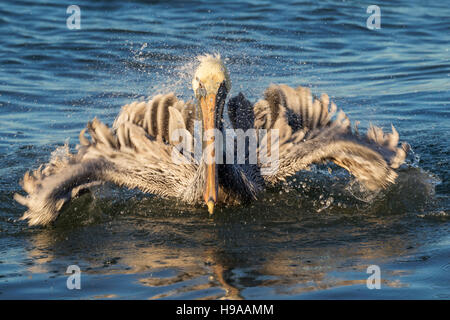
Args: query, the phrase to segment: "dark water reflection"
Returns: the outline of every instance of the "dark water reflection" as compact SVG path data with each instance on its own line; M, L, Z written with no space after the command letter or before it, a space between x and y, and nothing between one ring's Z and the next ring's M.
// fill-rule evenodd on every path
M309 190L300 201L298 187L310 179L307 175L298 176L294 186L286 187L281 193L269 192L266 199L244 208L224 208L212 219L200 208L186 207L132 193L124 193L114 188L82 197L74 202L53 228L27 232L19 275L7 275L14 288L8 295L37 298L52 287L47 297L118 298L200 298L204 299L225 298L306 298L318 292L323 292L323 297L353 296L359 298L379 298L398 297L399 291L405 290L404 297L411 295L411 277L421 278L416 273L432 256L421 252L422 245L431 241L443 230L436 227L435 221L413 214L398 213L395 208L406 193L413 198L430 191L430 185L422 182L425 174L410 169L402 174L410 180L416 176L415 192L408 188L396 187L388 193L392 198L381 195L369 205L349 196L351 192L337 188L340 179L331 179L340 195L334 194L334 205L329 204L332 192L325 193L323 181L317 179L308 185ZM64 271L70 264L78 264L82 270L82 291L70 292L65 287ZM382 294L366 289L366 268L373 264L382 265ZM440 280L438 271L427 283L436 283L438 287L421 289L421 295L429 297L446 297L448 289ZM432 258L445 269L446 252L435 249ZM318 189L329 197L324 201L312 195ZM112 193L128 200L111 201ZM30 280L23 283L14 279L28 276ZM380 215L381 207L394 209ZM48 279L41 279L41 275L49 275ZM30 287L38 288L35 294Z

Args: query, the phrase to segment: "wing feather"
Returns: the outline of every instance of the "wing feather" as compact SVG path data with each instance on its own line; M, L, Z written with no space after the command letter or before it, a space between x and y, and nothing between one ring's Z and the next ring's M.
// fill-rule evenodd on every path
M272 85L264 92L264 98L255 103L253 107L254 127L258 129L279 129L279 151L278 168L273 175L264 176L266 183L273 184L283 180L314 163L320 163L331 161L346 169L370 189L382 188L394 182L397 175L393 169L397 168L404 162L410 146L405 143L398 147L399 135L396 129L392 126L392 133L386 133L379 127L371 126L366 135L360 135L356 127L352 132L350 121L344 112L340 111L332 121L338 108L325 93L319 99L312 95L310 89L300 86L294 89L286 85ZM260 142L260 151L270 149L270 139L263 138ZM239 126L238 122L230 117L235 128ZM264 168L266 164L260 162L260 167Z
M90 140L85 137L86 128L80 132L80 144L77 148L79 153L72 154L67 145L56 150L47 164L32 172L26 172L22 181L22 186L27 195L15 195L15 200L29 208L21 218L28 220L29 225L42 225L50 223L56 219L63 205L79 194L81 190L106 182L110 182L130 188L138 188L145 192L153 193L165 197L186 197L187 193L197 191L192 189L192 182L196 175L198 165L194 162L183 164L173 163L172 154L178 152L169 139L174 130L187 128L193 121L194 113L186 111L193 109L192 103L185 104L172 94L155 96L151 101L136 102L123 106L111 129L96 118L87 124L87 130L90 136Z

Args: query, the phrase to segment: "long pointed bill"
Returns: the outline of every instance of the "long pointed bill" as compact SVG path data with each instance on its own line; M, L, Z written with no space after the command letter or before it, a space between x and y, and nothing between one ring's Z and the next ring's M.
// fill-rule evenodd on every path
M206 168L206 183L204 193L204 199L208 207L208 211L211 215L214 211L214 207L217 201L218 193L218 184L217 169L215 157L215 141L214 134L216 127L216 123L215 119L216 115L216 94L208 94L204 97L200 98L200 103L202 110L204 131L207 135L204 147Z

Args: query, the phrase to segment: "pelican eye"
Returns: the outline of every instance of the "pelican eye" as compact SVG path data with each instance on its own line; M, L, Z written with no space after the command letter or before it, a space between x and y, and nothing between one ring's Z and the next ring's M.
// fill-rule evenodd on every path
M198 96L206 97L207 93L206 89L204 87L201 83L202 82L199 82L199 86L196 91Z

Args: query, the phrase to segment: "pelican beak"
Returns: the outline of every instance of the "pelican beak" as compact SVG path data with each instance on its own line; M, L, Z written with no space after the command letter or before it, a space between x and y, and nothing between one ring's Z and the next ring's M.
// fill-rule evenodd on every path
M212 215L214 211L214 207L215 203L213 201L209 201L207 202L208 210L209 214Z
M206 183L203 196L208 208L208 213L213 214L215 204L216 204L218 196L218 172L216 164L215 145L215 139L214 135L216 127L216 101L217 95L210 93L200 97L200 105L202 110L203 122L203 126L206 137L205 137L204 160L206 164Z

